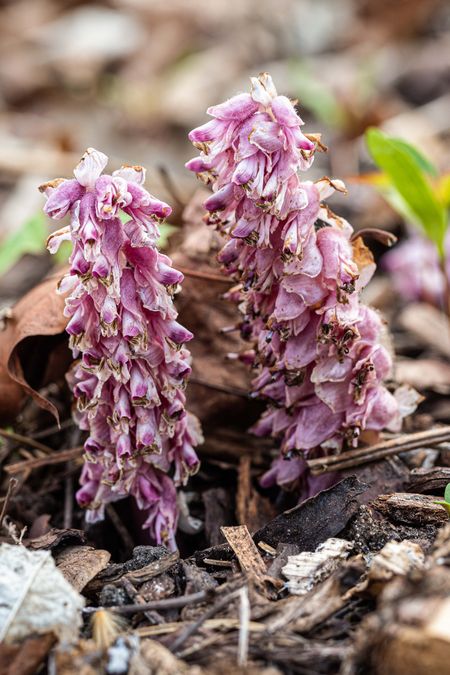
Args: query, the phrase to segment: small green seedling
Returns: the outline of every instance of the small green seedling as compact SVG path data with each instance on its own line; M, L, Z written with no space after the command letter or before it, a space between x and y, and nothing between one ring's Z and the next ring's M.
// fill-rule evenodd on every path
M442 506L446 511L450 519L450 483L448 483L445 489L444 495L444 499L435 501L434 503Z

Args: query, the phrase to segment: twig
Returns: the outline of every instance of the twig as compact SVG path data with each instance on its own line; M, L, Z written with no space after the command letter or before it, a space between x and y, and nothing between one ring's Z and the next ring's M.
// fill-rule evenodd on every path
M236 396L247 399L249 399L249 395L247 391L236 387L232 387L225 385L221 385L209 382L195 376L189 376L189 382L196 385L205 387L219 392Z
M146 602L138 592L133 584L130 579L129 580L125 574L121 579L121 583L126 592L131 599L136 605L143 606ZM164 622L163 617L154 610L152 611L144 611L143 613L150 625L156 625L160 623Z
M126 549L130 551L135 547L135 543L132 537L117 513L112 504L108 504L105 509L108 516L124 544Z
M65 479L64 496L64 516L63 525L65 529L69 529L72 527L73 515L73 477L72 473L68 474ZM68 460L66 469L71 472L72 466L72 462Z
M160 175L162 183L173 200L179 208L184 209L186 204L185 203L179 194L178 190L167 168L163 165L158 165L158 171Z
M67 429L72 427L75 423L73 419L68 419L61 422L59 426L56 424L31 434L31 438L34 439L43 438Z
M239 631L238 654L238 665L242 667L246 666L248 657L249 639L250 608L250 604L248 594L248 587L245 586L240 589L239 595L240 599L239 620Z
M9 474L15 474L43 467L44 466L58 464L76 458L82 454L85 447L81 446L57 452L53 451L53 454L45 457L36 458L19 462L13 464L5 465L4 468L5 472Z
M9 440L13 440L19 443L21 443L42 451L46 453L46 454L50 454L54 452L54 450L48 446L43 444L36 440L27 436L22 435L12 431L5 430L0 428L0 436Z
M6 514L9 502L14 490L18 484L18 480L12 476L9 481L6 496L5 496L2 508L0 515L0 528L2 527L4 518Z
M307 463L313 474L337 471L375 461L385 457L407 451L413 450L424 446L429 447L434 446L446 441L450 440L450 426L443 426L426 431L405 435L367 447L344 452L339 455L309 460Z
M176 652L186 641L192 634L196 632L201 625L230 603L234 599L240 595L241 587L222 598L208 609L204 614L200 616L197 620L186 627L173 642L169 647L172 652Z
M181 266L177 265L176 268L184 275L189 277L201 279L215 282L224 283L230 285L236 283L233 280L221 275L203 271L199 270L195 270Z
M204 590L199 592L178 597L159 600L146 603L112 606L106 609L121 614L132 614L139 612L156 610L157 611L182 608L187 605L199 603L203 602L208 599L214 591L208 591ZM91 613L99 610L99 607L88 607L83 610L84 612Z

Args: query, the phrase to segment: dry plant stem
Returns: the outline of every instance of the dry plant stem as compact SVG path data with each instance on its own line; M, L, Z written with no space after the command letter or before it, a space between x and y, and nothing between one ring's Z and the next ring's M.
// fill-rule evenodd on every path
M201 386L223 393L232 395L247 399L249 398L249 394L246 390L234 387L231 387L224 385L215 384L194 376L191 376L189 380L191 384L195 384Z
M44 438L57 433L64 430L71 428L75 425L74 421L72 419L68 419L61 422L60 425L56 425L56 424L31 434L30 438L35 439Z
M230 603L234 599L240 596L241 587L222 598L216 603L210 607L207 611L194 622L186 627L173 642L169 647L172 652L176 652L186 641L192 634L196 632L201 625Z
M55 451L48 446L41 443L32 438L10 431L4 429L0 429L0 436L6 439L16 441L17 443L21 443L42 451L47 454L51 454Z
M43 467L44 466L62 463L81 456L84 450L84 446L80 446L59 452L53 452L53 454L49 456L31 459L4 466L4 471L9 474L15 474Z
M405 435L367 447L344 452L339 455L309 460L307 463L313 474L317 474L336 471L372 462L385 457L407 451L416 449L424 446L431 447L446 441L450 440L450 426L444 426L421 432Z
M107 504L105 508L107 516L108 516L120 537L127 550L132 551L134 547L134 542L132 537L119 516L114 508L111 504Z
M181 608L187 605L203 602L211 597L211 591L200 591L196 593L189 594L179 597L139 604L113 606L106 608L109 610L121 614L133 614L140 611L162 610L175 609ZM85 612L93 612L98 610L100 608L94 607L96 608L86 608Z
M444 279L444 298L443 302L444 304L443 311L450 320L450 280L447 273L445 261L443 258L440 263L442 272ZM449 330L444 339L450 340L450 326Z
M185 276L209 281L218 282L229 286L235 282L225 277L220 275L199 270L192 270L192 269L180 266L177 266L177 269Z
M159 165L158 170L162 183L165 188L175 204L181 209L185 208L186 204L185 200L183 200L178 191L176 184L167 168L163 165Z
M2 509L0 515L0 528L2 527L4 518L7 512L9 502L14 490L18 484L18 480L12 477L9 481L6 495L4 499Z
M66 469L70 472L65 478L64 511L64 519L63 521L65 529L69 529L72 527L73 515L73 498L74 490L72 470L72 462L68 460Z

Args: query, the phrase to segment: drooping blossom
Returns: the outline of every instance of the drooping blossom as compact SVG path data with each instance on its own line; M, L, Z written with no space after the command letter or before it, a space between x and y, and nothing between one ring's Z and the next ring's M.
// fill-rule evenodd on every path
M319 137L301 133L302 122L290 100L277 94L270 76L264 74L252 79L251 92L238 95L207 110L212 120L190 132L189 138L201 153L185 165L213 188L213 193L205 202L207 224L217 227L228 240L218 256L225 270L237 283L227 296L237 304L242 315L239 328L249 347L238 357L255 369L256 375L252 384L253 395L267 401L267 410L253 428L255 434L279 439L282 458L295 458L288 463L277 461L263 480L265 485L277 482L284 485L294 482L305 472L306 464L301 458L313 452L339 452L345 444L356 445L363 430L398 429L401 421L399 406L395 398L381 382L390 375L391 357L381 342L384 329L382 320L375 310L360 304L359 293L369 280L375 267L368 251L360 240L352 242L353 229L347 222L333 213L322 201L336 190L345 191L342 181L325 178L315 183L301 180L300 173L311 166Z
M193 335L178 323L173 298L184 276L172 267L170 259L158 251L159 225L171 211L169 206L155 198L144 188L145 172L144 168L126 166L110 175L102 174L108 160L105 154L89 148L75 169L73 179L59 179L40 187L47 197L44 211L57 221L69 213L70 224L50 236L47 247L54 254L63 240L71 241L70 271L60 282L60 292L68 293L65 309L70 346L76 360L67 378L76 402L75 418L81 428L89 433L85 446L85 458L77 500L87 511L87 519L92 522L104 518L105 504L132 496L146 517L144 526L158 543L164 542L173 547L177 521L177 486L183 485L199 466L194 447L202 440L198 420L186 411L184 389L190 370L190 354L184 345Z

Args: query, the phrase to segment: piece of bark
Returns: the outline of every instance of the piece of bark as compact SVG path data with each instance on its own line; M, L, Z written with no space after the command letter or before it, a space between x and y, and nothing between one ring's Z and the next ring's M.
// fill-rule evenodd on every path
M93 579L86 590L90 593L94 593L100 591L103 585L118 582L126 575L132 583L141 584L148 580L165 572L173 566L179 559L179 551L171 552L163 546L138 546L133 549L133 554L132 558L124 563L114 563L110 564Z
M111 555L108 551L100 549L95 549L89 546L73 546L64 549L56 555L56 564L58 568L69 582L77 591L81 592L90 581L101 571L105 569L110 559Z
M366 503L377 497L381 494L385 494L391 492L399 492L404 490L410 475L408 468L400 458L394 456L373 463L347 469L341 472L341 477L354 476L363 483L367 484L368 488L364 493L364 497L363 501Z
M420 546L414 542L404 540L400 542L389 541L380 552L375 555L371 561L368 573L368 579L371 584L380 582L385 583L394 577L399 575L404 576L414 570L422 570L424 566L425 556Z
M428 675L447 671L450 660L450 633L448 629L450 618L450 569L441 565L434 565L430 558L431 567L427 566L413 581L408 577L398 577L387 585L379 599L377 613L368 617L360 627L359 650L353 672L364 663L364 671L380 675Z
M223 542L223 536L220 530L222 526L232 525L235 521L233 500L229 490L219 487L210 489L201 494L205 509L205 533L208 544L213 547Z
M296 595L306 595L313 587L326 578L346 560L353 546L351 542L337 538L330 538L318 546L314 552L305 551L293 556L289 556L286 564L282 570L283 576L288 580L287 586L290 593Z
M407 486L408 491L423 494L443 494L446 486L450 481L450 467L445 467L437 466L430 469L422 468L416 468L411 471L409 480Z
M373 507L391 521L397 523L408 525L419 526L431 525L442 526L448 521L448 517L444 509L435 502L438 497L406 493L398 493L390 495L382 495L373 502Z
M264 585L264 581L267 576L265 564L246 526L241 525L233 527L222 527L221 531L237 557L242 570L249 576L257 580L260 585Z
M344 479L330 488L307 500L298 506L282 513L261 529L254 536L255 543L262 541L274 547L281 543L291 543L299 546L300 551L313 551L321 543L327 539L338 535L356 513L367 486L359 481L354 475Z
M238 523L242 525L246 525L250 532L254 532L261 528L275 516L275 512L269 500L261 495L252 485L251 468L251 457L245 456L240 459L238 474L238 485L236 501L236 512Z

